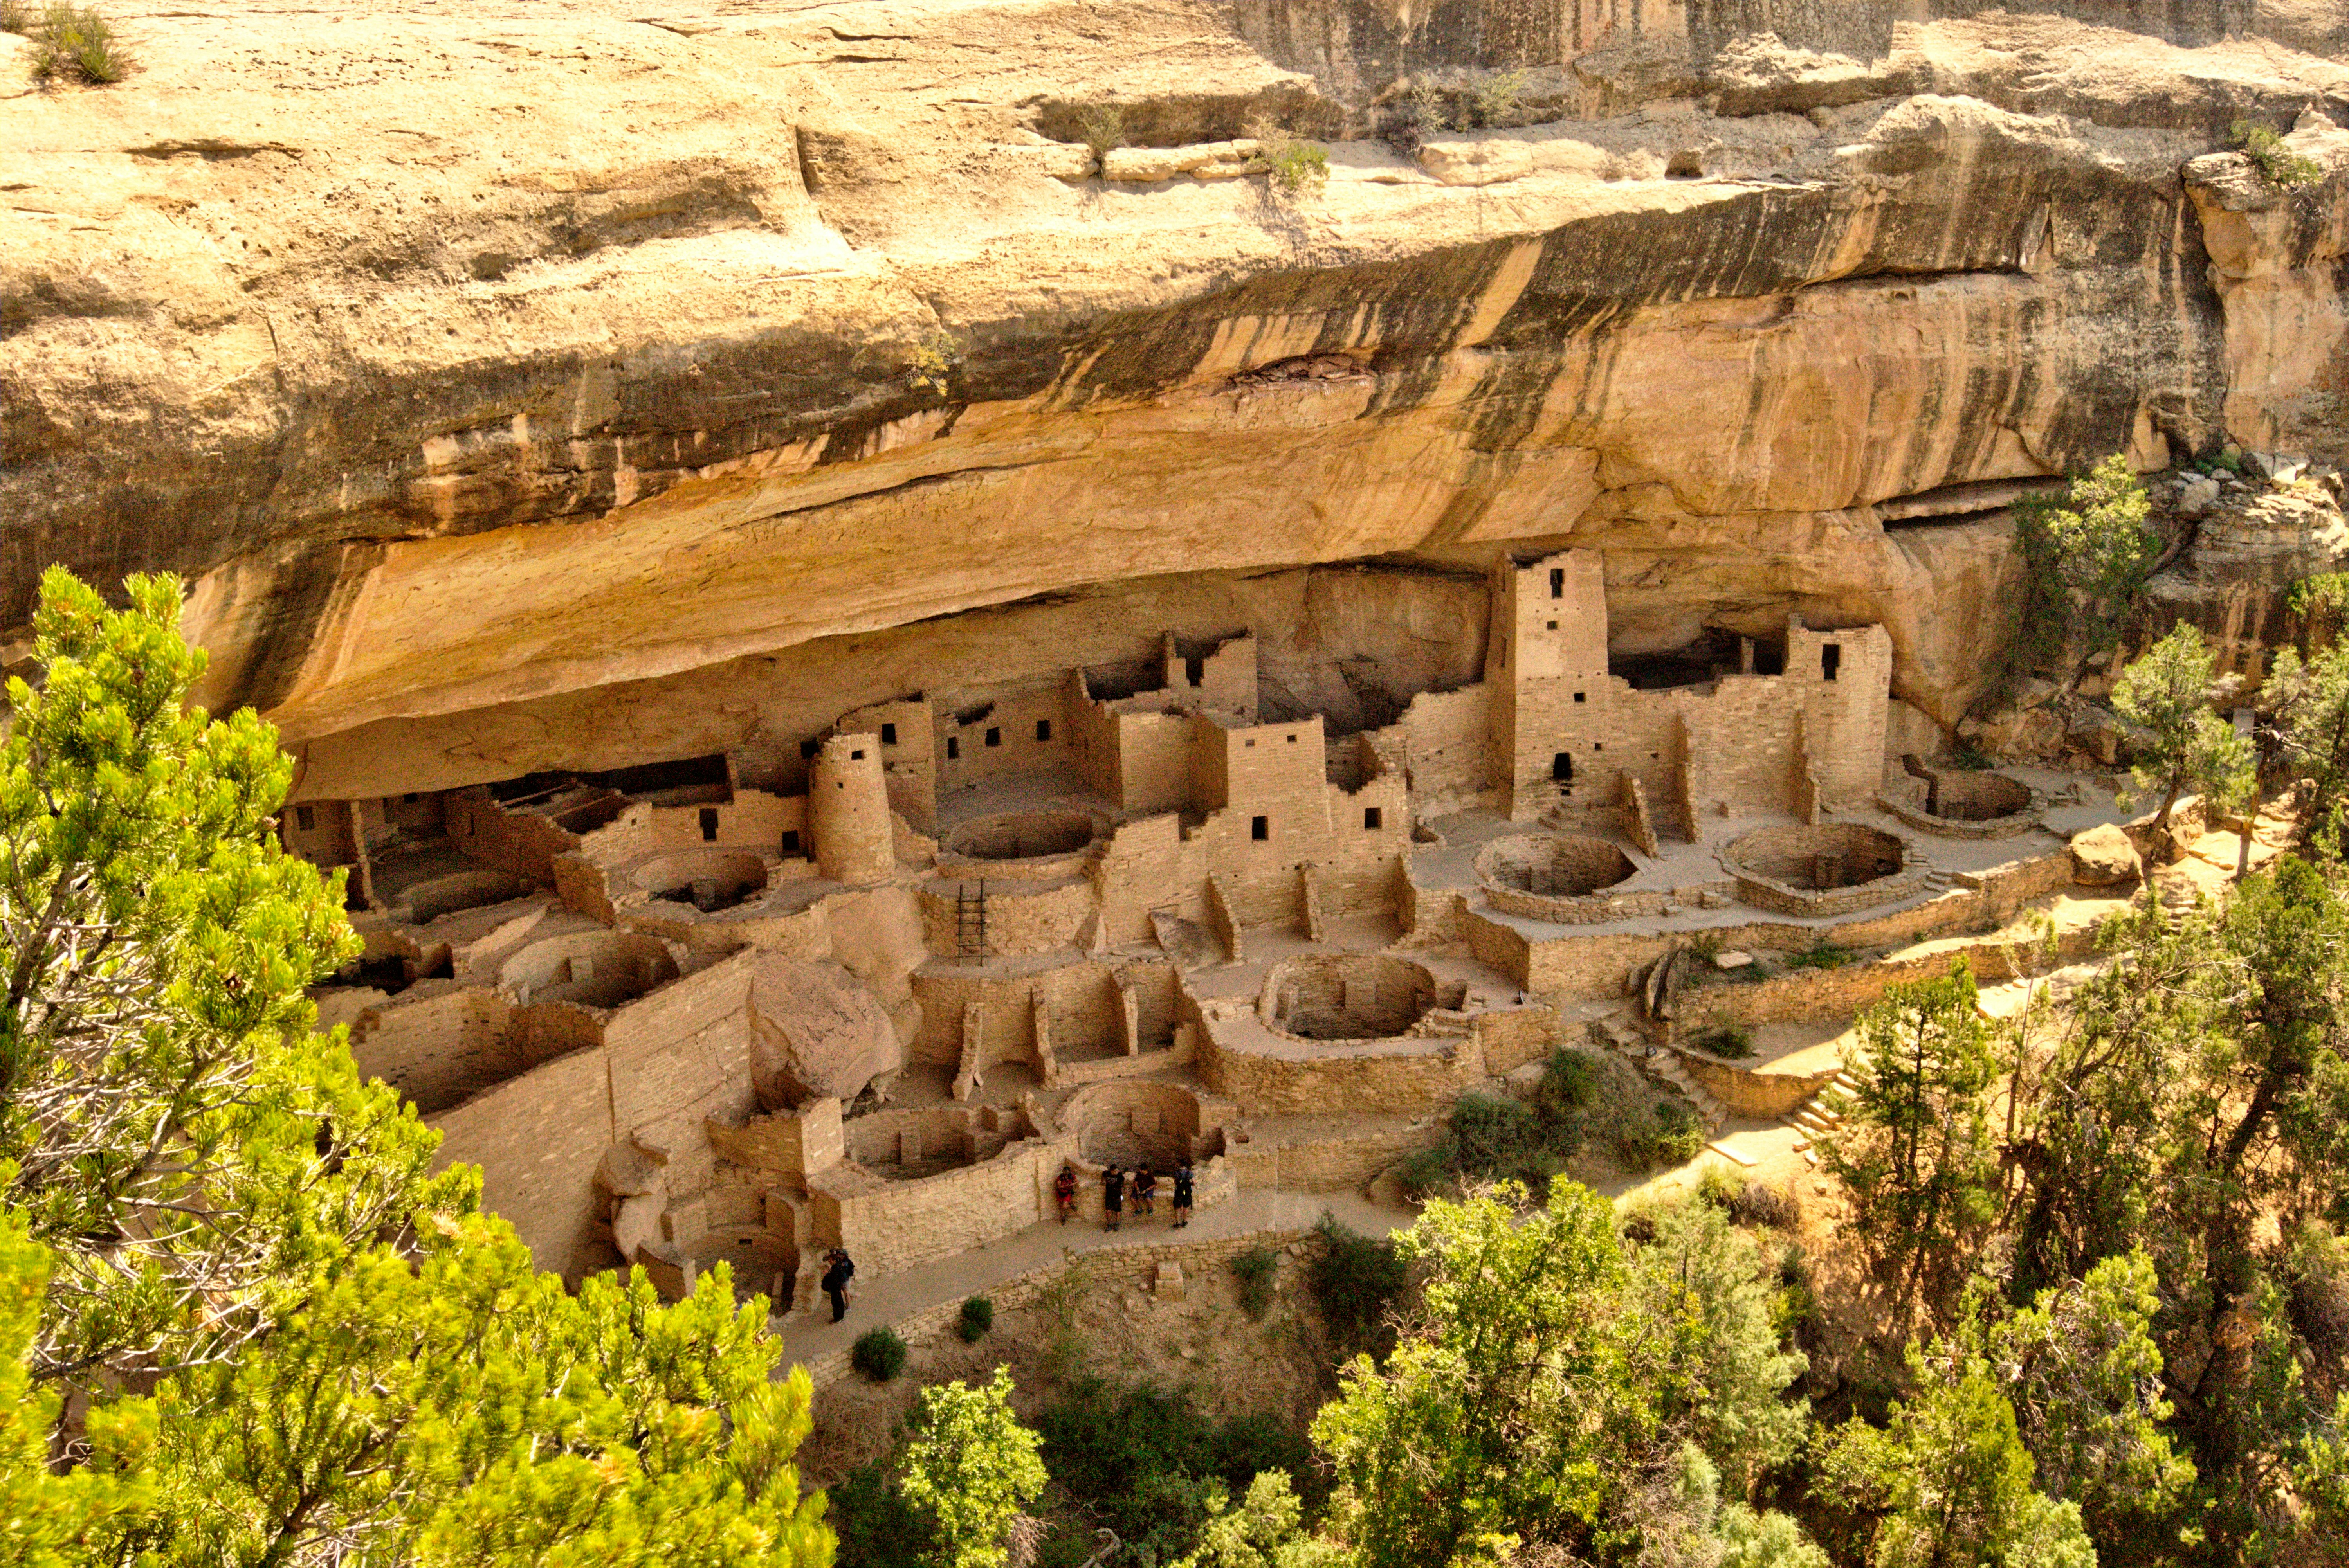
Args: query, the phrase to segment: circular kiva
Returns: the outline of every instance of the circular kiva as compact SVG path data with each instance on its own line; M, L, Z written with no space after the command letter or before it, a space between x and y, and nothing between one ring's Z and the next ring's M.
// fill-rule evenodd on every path
M1384 1038L1408 1034L1435 1003L1437 985L1429 969L1410 960L1375 954L1299 956L1278 963L1268 974L1259 1004L1259 1016L1268 1026L1298 1040L1351 1041Z
M2030 787L2014 779L1991 770L1940 773L1929 796L1929 814L1958 822L1985 822L2025 812L2033 803Z
M1045 811L993 814L961 824L949 832L945 847L950 854L980 861L1013 861L1061 855L1081 850L1092 842L1097 830L1093 820L1082 811Z
M1930 869L1911 854L1906 841L1894 834L1857 822L1830 823L1764 829L1736 839L1722 853L1722 861L1738 883L1740 897L1754 905L1785 913L1813 915L1838 913L1908 895L1924 883Z
M1516 835L1492 842L1478 855L1478 875L1485 884L1542 896L1579 897L1617 885L1635 875L1638 868L1621 848L1604 839L1586 834L1557 832Z
M753 898L767 888L769 880L767 867L759 854L741 851L711 850L679 852L647 861L633 873L634 885L657 900L687 904L705 913L725 910Z

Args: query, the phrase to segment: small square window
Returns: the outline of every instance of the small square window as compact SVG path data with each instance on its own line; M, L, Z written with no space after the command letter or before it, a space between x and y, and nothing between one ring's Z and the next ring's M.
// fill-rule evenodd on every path
M1052 725L1049 719L1040 719L1036 722L1035 730L1035 738L1038 742L1050 742L1052 738Z
M1584 704L1587 700L1587 694L1580 692L1576 692L1573 697L1574 702L1578 704Z
M865 757L865 751L861 748L852 750L851 757L852 760L863 760Z
M1246 739L1245 744L1245 748L1254 748L1257 744L1257 740L1252 738Z
M1550 620L1547 622L1547 629L1554 632L1559 629L1559 622L1556 620Z
M801 835L799 830L785 830L781 836L781 851L787 854L797 854L801 852Z
M989 748L1000 747L1001 742L1001 731L999 727L990 727L985 731L984 745Z
M947 750L946 754L948 759L957 759L959 753L959 744L958 738L949 737L947 741Z
M884 746L894 746L897 744L897 732L895 723L884 723L881 727L880 734L881 741Z
M1603 752L1604 748L1602 743L1594 743L1593 748L1594 752Z
M1298 735L1294 733L1290 733L1285 738L1289 744L1296 744L1299 738Z
M698 826L701 839L705 841L714 841L718 837L719 823L719 812L715 808L704 807L698 810Z
M1251 818L1251 840L1257 841L1268 841L1269 838L1269 817L1258 815Z
M1382 825L1382 809L1378 807L1369 807L1364 810L1363 824L1365 830L1379 830Z

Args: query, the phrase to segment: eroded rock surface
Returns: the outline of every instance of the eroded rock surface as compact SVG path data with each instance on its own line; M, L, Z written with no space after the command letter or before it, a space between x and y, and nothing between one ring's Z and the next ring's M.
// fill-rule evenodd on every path
M1904 21L1873 5L1754 32L1667 3L1620 13L1482 3L1411 20L1367 5L846 4L794 9L685 2L647 15L586 6L117 9L140 69L119 88L0 98L0 513L9 527L5 623L23 627L38 564L181 570L197 580L186 625L214 652L210 700L259 705L305 755L302 797L333 799L678 756L909 690L985 654L991 676L1053 671L1158 629L1264 636L1268 674L1354 700L1371 653L1437 667L1473 660L1474 612L1441 583L1514 546L1603 550L1618 652L1674 650L1702 633L1881 624L1906 710L1947 727L1971 702L2013 573L2005 507L2016 488L2124 449L2147 467L2225 437L2335 459L2344 94L2340 9L2135 8ZM1329 142L1328 183L1290 196L1233 165L1262 121ZM2286 192L2220 146L2237 119L2283 128L2324 178ZM1402 566L1359 593L1330 564Z

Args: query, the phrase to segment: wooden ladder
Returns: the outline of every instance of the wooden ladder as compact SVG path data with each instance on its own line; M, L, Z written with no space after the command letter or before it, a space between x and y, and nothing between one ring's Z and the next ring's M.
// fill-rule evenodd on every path
M988 956L985 883L982 878L974 895L965 884L957 884L956 925L958 958L963 961Z

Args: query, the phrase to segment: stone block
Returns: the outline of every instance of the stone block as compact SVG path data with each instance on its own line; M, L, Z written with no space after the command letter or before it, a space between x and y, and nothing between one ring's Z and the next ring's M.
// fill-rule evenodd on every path
M1186 1299L1186 1285L1181 1264L1172 1261L1164 1261L1158 1264L1155 1272L1154 1293L1158 1299L1164 1302L1179 1302Z
M2087 886L2121 886L2138 881L2143 873L2142 861L2126 832L2116 825L2106 824L2076 833L2070 841L2069 851L2075 882Z

